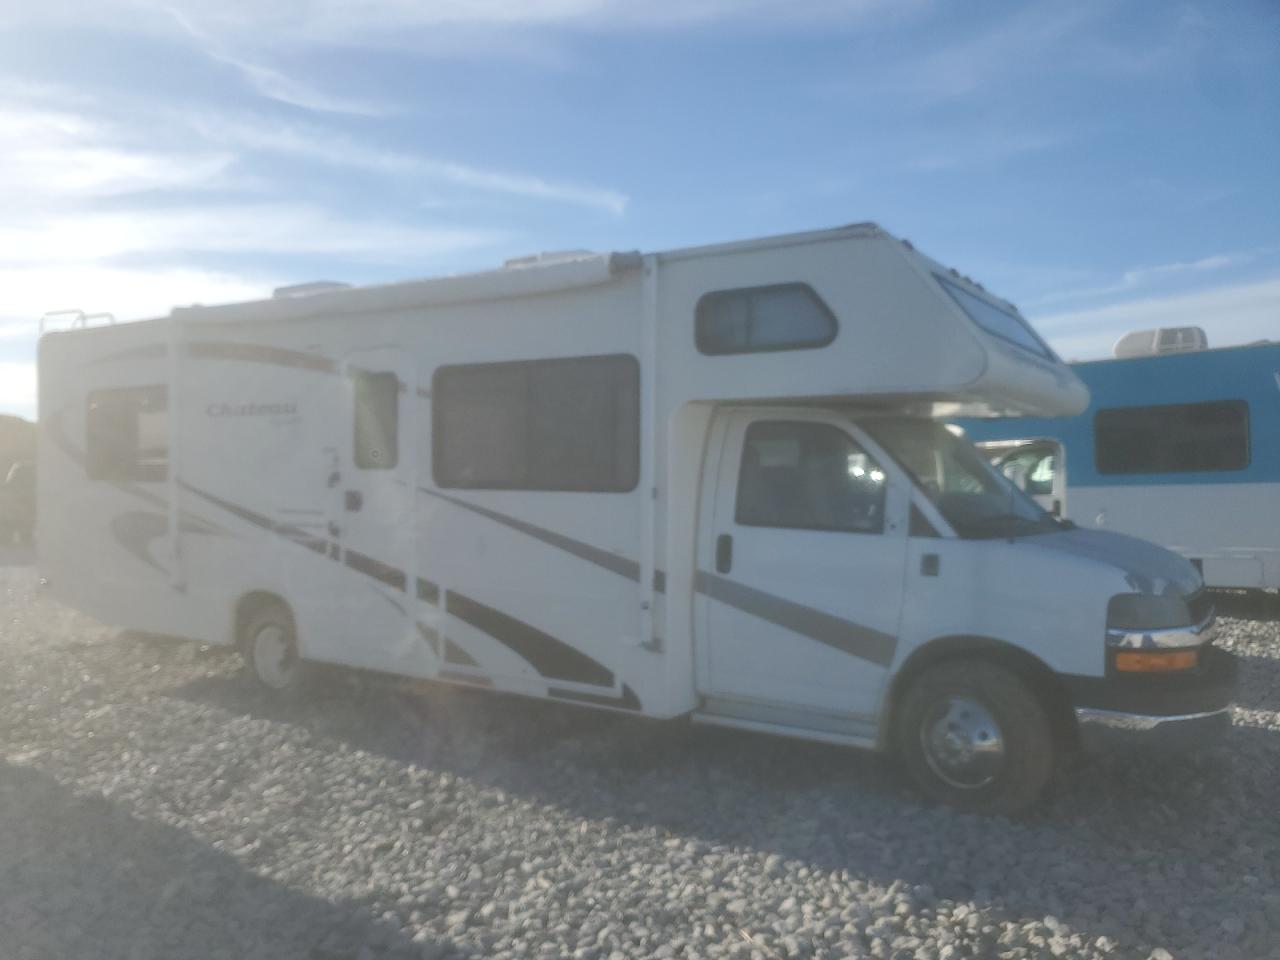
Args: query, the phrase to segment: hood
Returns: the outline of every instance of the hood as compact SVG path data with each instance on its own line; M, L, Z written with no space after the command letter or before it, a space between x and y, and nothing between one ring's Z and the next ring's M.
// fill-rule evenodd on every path
M1076 529L1027 538L1023 542L1043 549L1075 556L1117 568L1125 577L1133 592L1158 595L1175 594L1189 597L1203 586L1203 579L1194 565L1179 555L1148 541L1108 531Z

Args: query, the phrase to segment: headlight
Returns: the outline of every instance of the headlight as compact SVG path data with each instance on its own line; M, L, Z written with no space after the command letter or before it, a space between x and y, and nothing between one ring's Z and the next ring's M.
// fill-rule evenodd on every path
M1156 595L1131 593L1114 595L1108 603L1107 620L1108 630L1142 631L1157 630L1190 626L1192 619L1185 597L1175 595Z

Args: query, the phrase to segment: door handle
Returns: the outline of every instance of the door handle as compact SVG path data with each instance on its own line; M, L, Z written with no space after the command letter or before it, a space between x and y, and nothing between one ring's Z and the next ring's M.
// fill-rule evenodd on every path
M733 549L733 543L732 536L728 534L722 534L717 538L715 563L717 572L722 573L729 573L732 567Z
M358 512L363 507L363 496L361 492L357 490L349 490L345 492L344 501L345 509L350 512Z
M1055 517L1061 518L1062 514L1062 501L1059 499L1054 499L1052 502L1051 514Z

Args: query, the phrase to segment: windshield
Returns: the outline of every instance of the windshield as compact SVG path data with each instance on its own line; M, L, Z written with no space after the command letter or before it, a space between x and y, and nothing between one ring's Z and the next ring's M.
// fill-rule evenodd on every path
M1018 537L1053 532L1064 528L1014 484L994 470L968 441L952 433L943 424L925 420L881 420L860 423L909 473L959 535L967 539Z

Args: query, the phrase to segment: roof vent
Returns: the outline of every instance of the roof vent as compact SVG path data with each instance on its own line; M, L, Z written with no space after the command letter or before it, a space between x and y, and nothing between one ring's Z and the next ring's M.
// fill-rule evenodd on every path
M1117 341L1112 351L1116 358L1127 358L1196 351L1208 348L1207 337L1203 329L1198 327L1188 326L1137 331L1126 334Z
M342 282L330 281L316 281L278 287L273 290L272 298L279 299L297 298L351 288L351 284Z
M597 255L592 251L581 249L572 249L560 251L548 251L509 259L504 262L504 268L515 269L541 266L587 259Z

